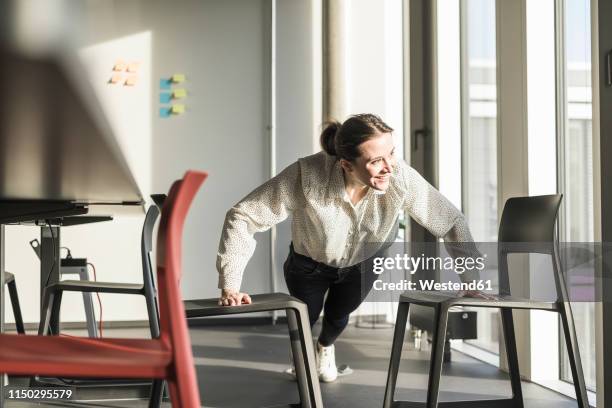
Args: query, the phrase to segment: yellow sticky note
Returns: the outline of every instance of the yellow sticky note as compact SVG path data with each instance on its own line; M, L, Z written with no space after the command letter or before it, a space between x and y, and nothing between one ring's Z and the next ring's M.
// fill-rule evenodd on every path
M127 72L132 73L136 73L138 69L139 65L139 63L137 62L133 62L127 65Z
M116 84L122 81L123 77L121 74L115 74L110 78L109 82L113 84Z
M185 75L183 74L173 74L172 78L172 82L176 83L180 83L185 81Z
M133 86L136 84L137 80L137 76L133 75L131 76L129 76L124 83L125 86Z
M119 72L124 70L126 65L125 64L123 61L119 60L114 64L113 71L115 71Z
M178 99L180 99L186 97L187 94L185 89L175 89L173 92L173 98Z
M175 104L171 106L171 113L174 114L181 114L185 112L185 105L181 104Z

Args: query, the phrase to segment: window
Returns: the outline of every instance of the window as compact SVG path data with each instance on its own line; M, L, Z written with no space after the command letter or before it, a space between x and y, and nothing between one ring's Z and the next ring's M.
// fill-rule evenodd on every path
M497 242L498 214L497 189L497 106L495 0L437 0L437 40L438 120L439 188L465 215L476 242ZM465 342L495 355L499 354L499 313L498 309L478 308L478 339Z
M532 195L560 192L564 194L559 219L559 241L578 243L594 240L591 103L590 0L528 0L527 5L527 43L529 162L529 190ZM532 380L574 397L573 382L560 323L557 317L545 312L531 312L531 370ZM574 302L572 306L586 383L590 390L595 390L595 366L594 303Z
M559 67L562 91L560 100L562 128L559 143L560 148L559 167L560 190L564 193L564 202L560 232L560 237L566 242L593 242L594 236L592 126L591 49L590 0L565 0L559 3L560 28L562 32L558 46L563 56ZM589 389L595 390L595 351L594 302L575 302L572 306L586 383ZM573 381L564 343L560 341L560 378L565 381Z

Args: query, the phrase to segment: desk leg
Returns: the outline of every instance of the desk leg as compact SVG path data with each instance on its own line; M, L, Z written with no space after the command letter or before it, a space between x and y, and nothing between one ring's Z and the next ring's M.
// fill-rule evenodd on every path
M41 307L40 316L41 322L44 317L44 309L43 298L45 286L59 282L59 273L61 260L60 257L60 228L55 226L41 226L40 262L41 268L40 278L41 276L40 291ZM52 334L59 334L59 316L52 316L49 326Z
M2 290L0 290L0 333L4 333L4 315L5 311L4 304L4 283L5 261L5 226L0 223L0 282L2 282ZM7 380L7 376L4 374L0 374L0 408L2 408L5 406L4 399L5 381Z

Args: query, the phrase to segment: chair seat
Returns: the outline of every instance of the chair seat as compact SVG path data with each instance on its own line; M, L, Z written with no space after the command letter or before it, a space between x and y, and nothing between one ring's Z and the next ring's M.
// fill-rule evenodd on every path
M116 373L121 373L121 378L163 378L167 375L172 356L161 340L139 339L95 339L66 336L30 336L3 334L0 337L0 365L3 373L15 375L30 375L34 373L40 375L83 377L119 378Z
M537 301L510 296L498 295L490 295L493 299L487 299L471 297L458 297L456 293L452 292L436 291L406 291L400 295L400 302L412 303L416 304L432 306L439 304L443 304L447 306L461 306L484 307L523 309L530 309L556 311L558 310L557 302L547 301Z
M237 306L218 306L218 298L188 300L184 301L184 305L187 318L226 315L256 312L276 310L280 310L290 308L304 307L304 303L297 299L289 295L282 293L273 293L269 294L259 294L250 296L252 304L244 304Z
M90 292L112 293L131 294L143 294L143 285L141 284L122 283L110 282L84 281L78 280L63 280L48 287L50 291L60 290L67 291Z

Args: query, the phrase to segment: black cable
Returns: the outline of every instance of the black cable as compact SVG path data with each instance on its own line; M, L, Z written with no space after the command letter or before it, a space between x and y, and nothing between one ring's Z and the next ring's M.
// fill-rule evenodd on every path
M65 256L69 259L72 258L71 252L69 248L64 246L63 246L59 248L61 249L59 250L64 249L68 250L67 251L67 256Z

